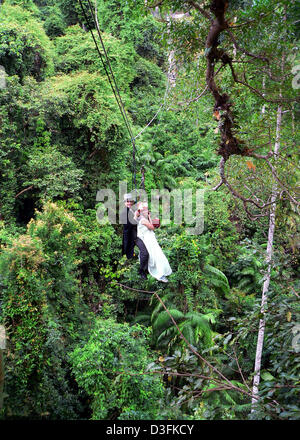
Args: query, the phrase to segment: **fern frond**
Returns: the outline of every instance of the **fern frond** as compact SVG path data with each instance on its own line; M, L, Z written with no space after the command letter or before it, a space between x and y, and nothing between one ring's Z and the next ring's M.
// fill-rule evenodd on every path
M231 397L230 393L226 391L222 391L222 396L225 401L226 402L232 405L236 405L236 401Z
M218 291L219 291L225 294L225 295L229 293L229 286L227 282L226 284L223 280L211 278L209 280L214 288Z
M134 319L134 323L140 323L146 325L146 326L150 326L151 324L151 319L150 315L139 315Z
M210 316L208 315L199 314L194 312L189 312L185 317L187 320L185 324L193 329L193 335L194 345L198 342L201 337L204 341L205 345L211 345L212 341L212 336L213 334L209 324Z
M171 325L173 325L172 321L167 311L163 311L158 315L156 319L153 323L153 330L155 331L160 330ZM169 312L174 319L175 321L184 318L184 314L183 313L176 309L170 309Z
M254 289L255 288L255 284L248 278L243 278L238 284L237 286L238 288L239 289L245 292L245 293L249 293L249 291Z
M256 268L252 267L245 267L247 268L243 268L240 272L240 274L246 275L250 275L254 276L256 273Z
M193 327L200 326L198 327L204 326L202 327L208 326L208 320L204 319L205 315L200 314L195 312L190 312L186 314L185 317L189 321L191 326Z
M203 272L208 275L209 279L209 280L213 285L215 287L220 289L225 295L229 293L230 289L229 283L227 278L225 274L223 272L216 268L208 264L207 263L204 267Z
M216 323L216 313L207 313L204 315L203 316L209 323L214 324ZM217 308L217 312L219 311Z
M157 303L153 310L151 317L151 322L153 323L157 317L159 313L163 310L164 310L163 306L160 301L156 298ZM174 294L173 293L169 293L161 298L164 303L168 303L168 307L172 307L173 309L174 305L172 304L172 300L174 296Z
M224 282L228 282L226 275L220 270L209 264L205 264L204 268L204 272L208 274L213 274L220 278L224 280Z
M156 345L160 347L161 348L167 347L172 339L176 336L176 331L178 330L174 327L172 327L165 330L157 337L156 341Z
M189 322L185 321L179 327L183 335L187 340L190 344L195 345L195 337L194 330L190 324Z

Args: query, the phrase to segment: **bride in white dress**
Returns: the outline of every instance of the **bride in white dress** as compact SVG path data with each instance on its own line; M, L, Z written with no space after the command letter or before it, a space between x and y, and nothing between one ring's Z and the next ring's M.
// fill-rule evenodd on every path
M135 214L135 218L138 222L137 231L137 235L144 243L147 250L149 254L148 266L148 270L151 275L158 280L164 282L168 282L167 276L171 274L172 270L166 257L157 241L154 231L154 227L149 213L147 204L141 203L138 209Z

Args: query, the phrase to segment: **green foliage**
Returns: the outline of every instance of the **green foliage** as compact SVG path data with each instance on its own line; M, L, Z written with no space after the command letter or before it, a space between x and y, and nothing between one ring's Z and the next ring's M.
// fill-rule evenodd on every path
M203 270L207 277L208 282L210 282L216 290L217 292L227 296L230 290L228 280L224 273L218 269L208 264L206 264Z
M25 75L32 75L39 81L43 80L45 76L53 73L52 47L50 42L44 31L42 24L33 17L31 13L23 9L19 6L11 6L5 2L1 7L0 16L1 21L0 44L0 64L4 67L7 74L12 75L17 74L22 81Z
M132 98L129 109L130 113L131 114L135 125L142 130L147 123L152 119L159 109L160 104L162 104L166 85L166 80L165 76L161 70L157 65L150 61L138 56L135 65L135 74L130 83L130 87L132 92ZM141 147L145 141L141 140Z
M218 149L220 138L218 123L212 116L214 103L205 83L205 44L210 23L182 0L160 2L160 18L148 13L144 1L98 0L96 4L101 31L136 141L136 171L139 184L141 166L145 166L145 188L205 189L204 230L200 236L188 236L185 225L164 225L155 232L173 270L167 285L149 277L142 281L138 274L139 262L121 257L121 226L98 224L96 217L96 192L103 187L118 190L119 180L131 180L132 146L116 101L78 3L67 0L4 0L0 12L0 63L6 71L4 88L1 75L0 103L0 322L6 326L9 338L5 359L6 376L3 418L89 419L236 419L299 419L297 395L299 388L299 320L297 303L299 253L297 246L299 231L296 208L283 191L276 210L276 233L270 284L260 387L260 402L255 414L250 415L250 398L242 392L251 389L258 324L261 317L260 298L269 218L249 219L240 200L231 196L224 185L216 191L208 191L219 182ZM295 2L265 0L256 2L238 0L230 2L228 16L236 17L234 36L244 50L255 55L246 63L247 56L233 45L228 33L222 33L218 46L232 57L236 74L249 83L250 89L234 81L229 65L216 64L218 86L232 98L235 134L252 150L265 156L276 139L276 112L279 89L284 96L280 154L268 162L246 157L230 157L226 162L225 174L231 186L246 197L268 200L273 183L269 165L276 166L279 181L289 189L296 186L297 105L287 101L295 96L292 68L297 65L297 19ZM232 385L188 349L161 303L149 294L138 290L156 291L163 300L185 337ZM176 87L167 84L168 59L171 48L176 60ZM189 12L182 21L171 19L167 27L163 17L171 10ZM255 90L266 94L269 101L265 103ZM130 326L136 320L149 328ZM261 59L261 55L268 57L268 65ZM283 78L281 63L285 60Z
M16 107L22 114L20 123L26 121L27 134L31 142L36 133L35 150L28 142L27 137L20 140L25 146L31 167L27 169L19 176L23 189L28 182L34 183L42 190L39 194L47 192L57 198L65 187L68 198L76 192L88 207L94 206L96 193L100 187L104 187L113 181L116 187L118 179L123 177L125 173L125 157L128 147L126 136L121 115L118 110L116 102L105 79L95 73L79 72L71 75L60 75L43 82L41 87L27 80L25 86L27 102L17 101ZM44 121L43 137L48 133L49 140L42 139L38 120ZM52 152L60 163L51 164L50 159ZM57 172L59 174L50 190L49 185ZM43 164L42 156L45 152L45 163ZM102 169L107 172L98 172Z
M212 310L220 310L220 305L219 301L228 291L228 280L226 284L226 276L218 269L208 264L211 259L210 250L205 236L197 236L187 235L186 231L182 228L180 234L173 234L171 247L168 251L171 266L174 272L172 276L172 280L178 293L178 299L186 311L197 310L206 313Z
M92 400L91 406L93 411L92 419L109 419L112 415L119 419L156 419L159 415L159 400L163 394L162 382L158 376L145 373L146 367L150 360L146 339L147 335L143 329L137 325L131 327L126 323L120 324L111 319L107 320L97 319L91 332L89 340L83 345L78 346L70 355L72 369L79 386L84 388Z
M27 232L10 241L2 249L0 260L0 270L3 287L1 294L3 321L7 331L9 343L6 355L5 412L8 417L27 417L74 418L80 409L78 398L73 389L72 380L67 378L68 372L65 356L65 352L68 346L82 331L87 318L87 311L78 293L75 272L77 266L75 241L76 221L70 214L52 203L44 205L43 211L37 214L37 218L29 223Z
M56 197L62 198L76 196L81 186L81 182L83 175L83 171L76 168L71 158L65 156L55 147L49 146L51 147L35 150L30 154L26 173L28 176L28 180L24 182L24 185L32 186L39 191L39 198L46 200L50 199L54 201Z
M211 150L206 146L212 142L212 131L206 125L204 115L197 113L197 124L195 124L194 115L181 114L179 119L177 113L166 110L167 106L172 104L172 97L161 97L158 102L156 98L156 105L145 120L146 124L154 116L159 109L157 105L159 103L164 104L157 117L146 131L144 131L139 139L139 149L137 158L139 165L146 164L146 176L148 181L153 176L154 183L152 188L165 188L172 189L185 184L185 180L193 186L200 181L207 180L208 175L207 170L216 165L216 158ZM141 105L139 105L139 115L143 116ZM153 94L148 98L147 102L151 102ZM137 85L137 92L139 92L139 82ZM162 91L166 92L165 87ZM132 92L136 93L135 88ZM193 179L188 180L189 176Z
M161 24L150 15L144 14L142 10L144 3L140 0L136 1L133 8L128 2L126 3L117 0L110 0L108 1L98 0L98 17L101 28L124 41L132 43L137 53L144 58L149 59L153 61L160 66L164 63L164 51L159 42L159 35L162 29Z
M157 347L168 351L180 344L186 345L186 342L181 340L181 336L170 317L169 312L174 319L183 335L190 344L194 346L209 347L212 343L212 331L209 324L212 320L214 323L214 317L210 314L205 315L198 312L189 312L185 314L176 309L170 308L168 313L166 310L160 311L156 308L152 314L152 319L153 337Z
M1 101L0 112L1 122L0 129L1 143L0 154L1 174L0 179L1 217L5 220L7 224L16 222L17 210L15 195L19 192L19 183L20 171L26 162L26 155L22 143L24 136L24 123L22 111L20 108L20 94L22 94L22 89L17 76L6 77L6 88L0 91L0 103Z
M41 18L44 18L45 20L43 24L46 33L50 38L54 38L62 35L66 29L66 25L64 17L62 12L58 5L54 3L55 4L41 8Z
M56 70L59 72L68 73L78 71L87 71L91 73L100 72L102 76L105 76L105 71L94 42L90 33L84 31L77 25L66 28L65 35L55 39L56 54L55 61ZM135 75L134 64L136 55L131 45L125 44L108 34L102 36L106 50L108 54L114 75L117 79L118 88L123 91L132 81Z
M215 267L205 263L199 242L183 233L173 235L171 248L163 247L170 258L170 262L173 272L169 282L170 284L161 295L163 301L189 343L202 349L212 345L213 332L210 324L216 324L216 319L221 311L220 305L222 297L227 297L229 293L229 285L225 274ZM153 308L150 317L142 313L137 316L136 320L152 326L153 334L153 344L160 349L172 352L180 345L185 344L168 313L158 299L153 297L151 304Z
M100 313L104 318L114 314L114 309L111 303L107 284L109 275L116 276L117 263L120 258L120 251L122 244L120 236L118 235L112 225L108 224L100 225L97 220L95 209L91 209L83 210L81 204L73 200L59 201L59 204L72 213L77 222L77 239L76 246L77 252L79 289L84 300L95 313Z
M236 261L232 266L228 268L228 272L232 285L236 286L240 290L248 294L260 292L262 284L263 278L263 272L262 274L263 265L261 261L263 257L262 254L262 249L258 249L246 240L241 243L242 251L238 257Z
M299 319L300 313L299 304L293 293L283 295L281 292L271 296L268 308L268 318L266 324L265 357L264 367L262 373L262 381L259 394L261 399L258 406L258 410L254 417L261 419L271 419L276 418L292 420L299 420L300 415L298 402L299 392L299 370L300 368L299 355L300 346L299 341ZM269 404L273 401L281 402L277 407L273 407ZM277 356L280 351L281 356Z
M204 197L205 214L204 233L209 241L210 242L211 250L208 263L219 268L221 270L225 272L230 264L229 261L234 261L238 253L238 232L230 218L230 212L228 208L229 199L229 195L221 191L218 193L206 191Z
M224 390L221 384L223 384L222 379L205 364L199 361L199 358L186 347L182 347L169 356L160 356L158 360L149 365L149 370L158 372L167 376L169 384L178 390L176 394L169 398L169 411L177 411L183 419L208 420L223 420L244 418L248 412L250 407L249 400L242 395L245 390L245 385L237 380L230 380L230 384L224 382ZM201 351L201 356L214 365L216 354L209 355L211 348ZM162 409L162 415L166 411Z
M203 388L203 394L205 395L205 399L195 408L194 413L195 420L235 420L244 419L245 415L250 411L251 407L250 403L237 392L233 390L226 391L218 391L212 392L216 388L214 384L209 384ZM236 381L232 381L232 384L241 388L241 389L245 388L241 382Z
M57 4L62 14L64 21L68 27L78 23L83 21L83 16L79 2L75 2L72 0L57 0ZM85 7L87 7L87 4L84 0ZM89 13L88 16L90 15Z

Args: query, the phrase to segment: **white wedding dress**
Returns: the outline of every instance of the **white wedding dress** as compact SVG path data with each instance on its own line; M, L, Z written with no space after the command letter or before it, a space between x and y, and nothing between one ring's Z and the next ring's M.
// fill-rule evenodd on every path
M137 235L144 243L147 250L149 254L148 266L148 270L151 275L158 280L171 274L172 270L166 257L157 241L155 234L153 230L149 230L146 226L141 223L141 220L139 220L137 230Z

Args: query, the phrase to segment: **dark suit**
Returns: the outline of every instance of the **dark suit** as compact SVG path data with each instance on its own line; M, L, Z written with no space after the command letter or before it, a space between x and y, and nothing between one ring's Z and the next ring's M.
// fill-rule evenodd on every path
M121 214L120 221L123 225L123 234L122 251L122 255L126 255L128 259L133 258L134 254L134 246L137 245L139 249L140 253L140 268L139 270L140 274L148 272L148 261L149 255L147 250L142 240L137 237L137 223L134 219L134 213L129 208L125 207Z

